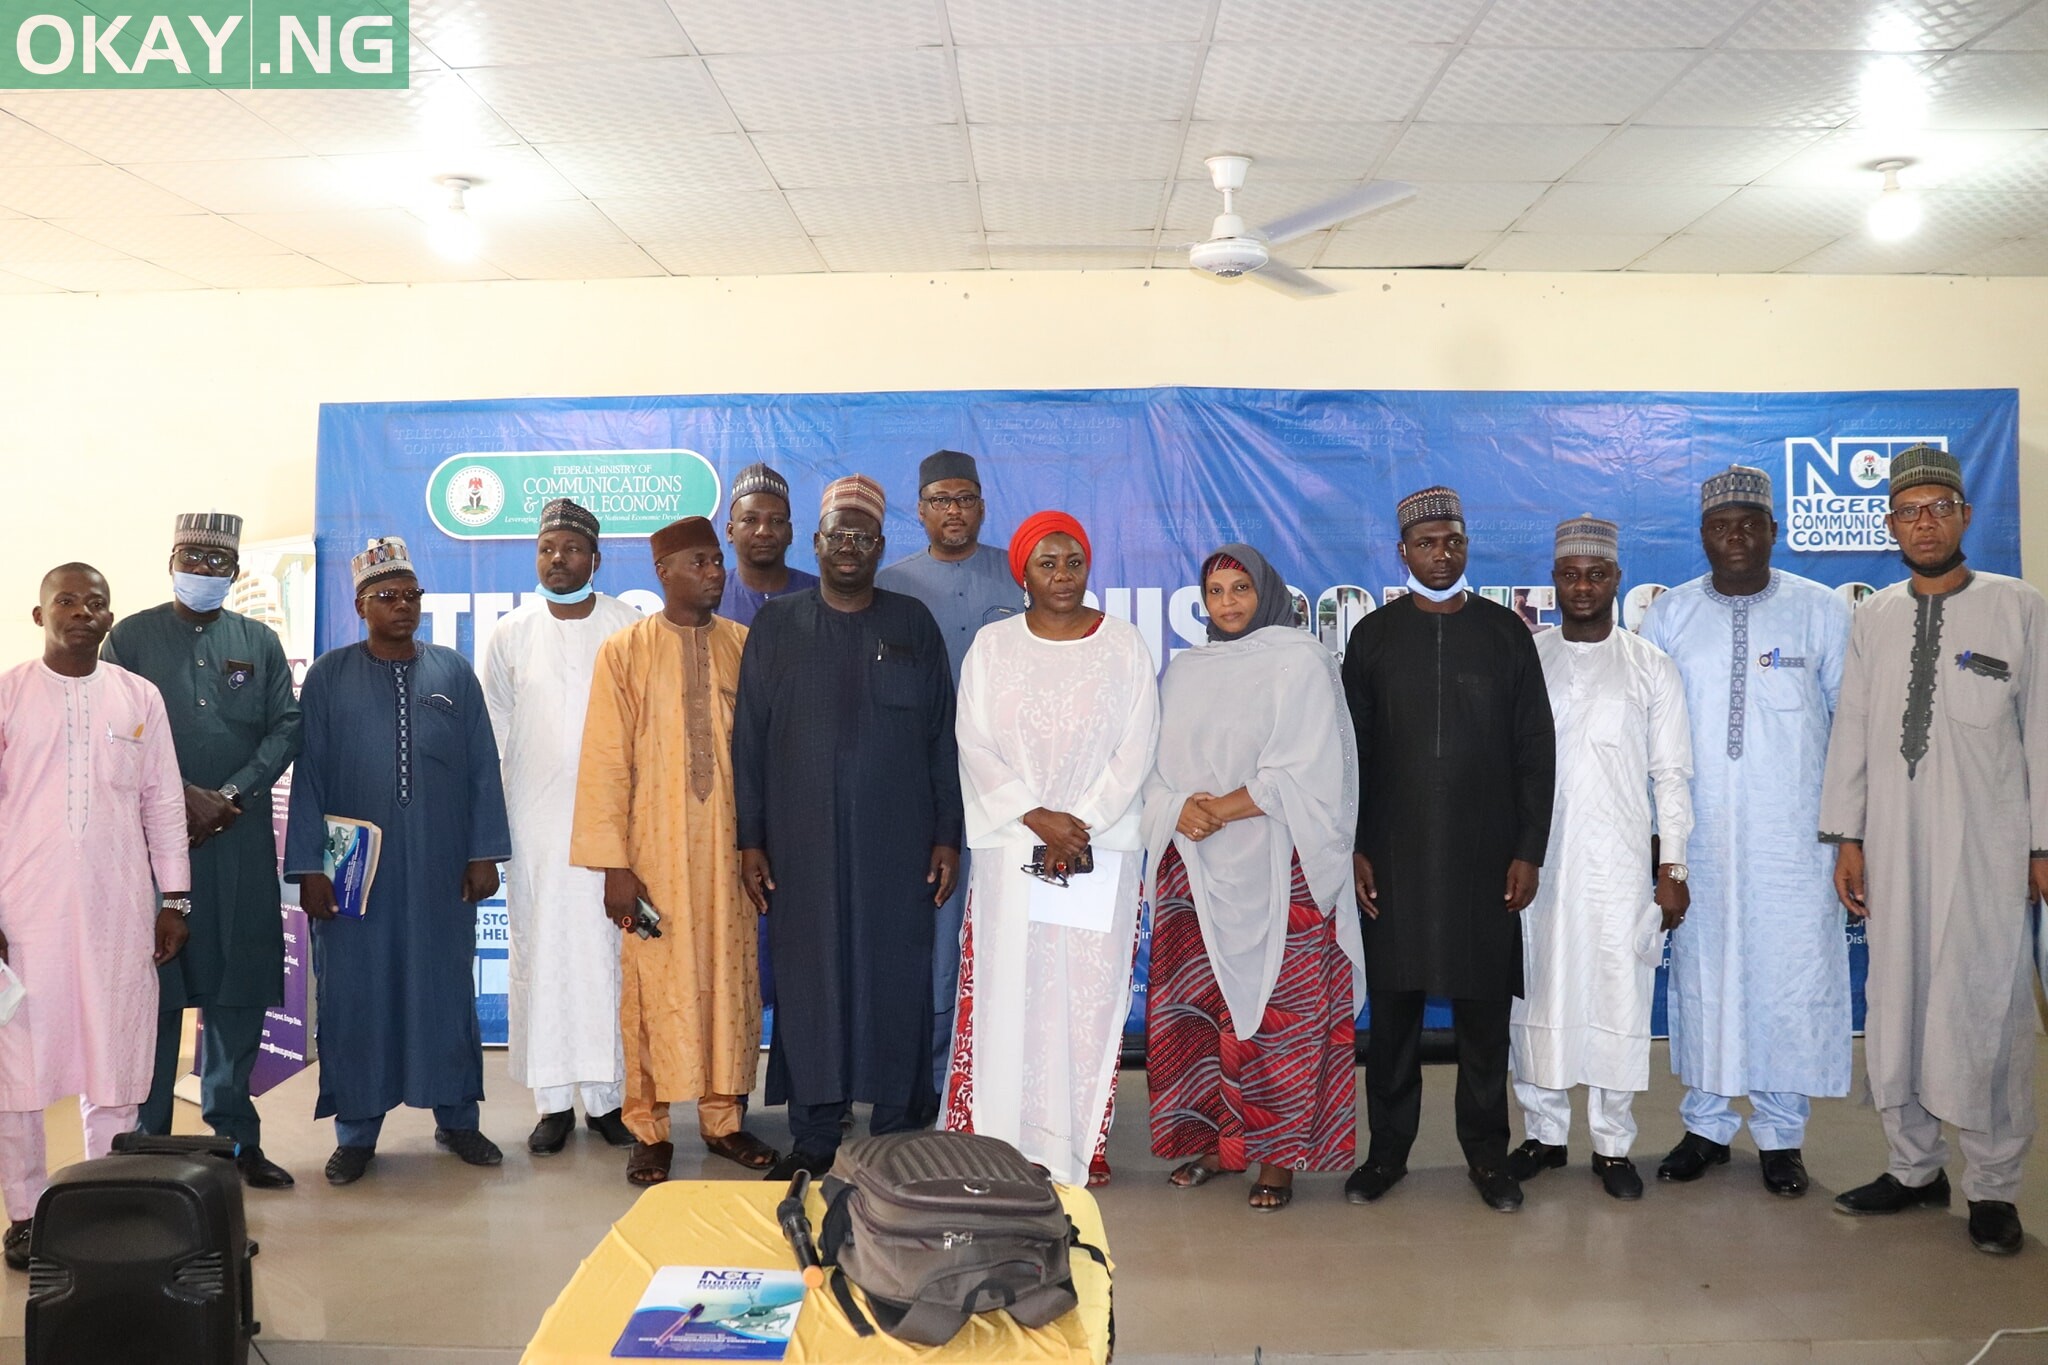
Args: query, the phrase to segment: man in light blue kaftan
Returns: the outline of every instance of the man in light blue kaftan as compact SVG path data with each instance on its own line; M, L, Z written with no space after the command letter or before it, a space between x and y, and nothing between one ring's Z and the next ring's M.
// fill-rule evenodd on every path
M1680 1107L1687 1134L1658 1168L1661 1180L1689 1181L1729 1159L1728 1145L1743 1125L1732 1101L1746 1095L1765 1186L1777 1195L1802 1195L1809 1184L1800 1151L1812 1096L1845 1096L1851 1069L1850 992L1844 914L1833 894L1831 852L1807 832L1818 811L1829 737L1847 650L1851 609L1830 587L1769 567L1777 532L1770 479L1762 470L1735 465L1702 486L1702 541L1711 571L1658 597L1640 633L1675 659L1683 679L1693 735L1695 825L1688 845L1691 910L1672 935L1668 1009L1672 1069L1689 1089Z

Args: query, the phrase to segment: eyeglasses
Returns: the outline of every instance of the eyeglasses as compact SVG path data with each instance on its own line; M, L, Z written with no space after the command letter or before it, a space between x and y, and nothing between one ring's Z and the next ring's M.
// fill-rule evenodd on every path
M980 507L983 501L981 495L972 493L956 495L928 495L921 499L924 504L938 511L945 512L957 509L970 512Z
M1067 875L1048 867L1041 862L1035 861L1028 864L1020 866L1019 870L1043 882L1056 887L1065 888L1071 886Z
M237 561L236 553L220 550L204 550L190 547L178 549L178 562L185 568L205 568L220 570L234 566Z
M425 594L423 590L416 587L411 589L387 589L366 593L365 597L386 605L394 605L402 601L408 604L416 605L421 602Z
M859 531L844 531L828 532L820 531L817 538L827 549L850 548L863 554L873 551L880 543L881 537L876 534Z
M1944 498L1921 504L1895 507L1890 514L1901 523L1910 525L1920 520L1922 516L1930 514L1938 520L1946 520L1954 516L1966 504L1959 500Z

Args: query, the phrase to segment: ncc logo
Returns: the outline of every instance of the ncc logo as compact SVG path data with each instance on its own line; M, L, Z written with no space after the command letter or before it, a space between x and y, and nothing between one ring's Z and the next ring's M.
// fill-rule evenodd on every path
M1834 437L1825 444L1818 438L1800 437L1785 440L1786 536L1791 550L1837 552L1895 549L1895 544L1883 521L1888 508L1889 465L1894 455L1920 443L1946 450L1947 437L1922 435Z

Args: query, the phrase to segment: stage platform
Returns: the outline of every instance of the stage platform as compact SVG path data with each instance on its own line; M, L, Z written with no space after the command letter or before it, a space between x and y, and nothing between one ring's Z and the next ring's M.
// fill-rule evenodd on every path
M1994 1329L2048 1324L2048 1153L2036 1153L2020 1208L2030 1230L2024 1253L2001 1260L1970 1249L1961 1210L1855 1221L1830 1212L1831 1196L1882 1171L1884 1149L1874 1114L1841 1101L1819 1104L1805 1150L1816 1187L1803 1201L1779 1200L1763 1190L1746 1137L1731 1163L1691 1186L1657 1186L1633 1206L1606 1199L1588 1168L1583 1123L1573 1137L1572 1165L1531 1182L1520 1215L1490 1213L1467 1186L1452 1134L1450 1067L1427 1068L1424 1134L1409 1177L1376 1207L1346 1206L1339 1175L1304 1176L1294 1206L1276 1215L1248 1211L1242 1178L1181 1192L1164 1183L1169 1164L1148 1155L1143 1072L1126 1072L1111 1154L1116 1180L1099 1194L1117 1264L1118 1361L1124 1365L1219 1360L1285 1365L1346 1361L1430 1365L1806 1365L1962 1365ZM313 1077L303 1075L261 1100L268 1151L301 1179L296 1191L248 1194L249 1226L263 1247L256 1263L260 1345L269 1365L511 1365L561 1286L637 1193L623 1182L624 1155L581 1130L563 1155L535 1160L523 1148L535 1115L489 1053L484 1128L507 1152L502 1169L476 1170L433 1148L428 1114L401 1110L387 1123L378 1159L359 1185L333 1190L321 1179L332 1127L312 1121ZM1645 1174L1678 1135L1677 1090L1658 1045L1652 1090L1637 1102ZM0 1277L0 1365L19 1363L26 1275ZM679 1139L677 1174L705 1178L755 1178ZM77 1109L65 1103L50 1111L52 1162L78 1156ZM2048 1337L2001 1341L1985 1365L2048 1362ZM788 1142L781 1112L759 1112L749 1126L779 1147ZM180 1103L179 1131L198 1129L197 1108ZM2048 1048L2037 1090L2048 1097Z

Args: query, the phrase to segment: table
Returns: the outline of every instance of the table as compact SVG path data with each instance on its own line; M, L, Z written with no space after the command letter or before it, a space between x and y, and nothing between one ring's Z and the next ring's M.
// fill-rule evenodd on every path
M522 1359L522 1365L609 1365L610 1351L657 1268L665 1264L794 1269L794 1260L774 1218L785 1187L764 1181L670 1181L647 1190L590 1254L544 1316ZM1110 1341L1111 1274L1084 1253L1075 1252L1071 1263L1080 1306L1042 1329L1024 1329L1003 1313L980 1313L944 1348L918 1347L885 1335L858 1338L828 1287L810 1292L785 1359L795 1365L907 1361L987 1362L993 1365L1107 1365ZM1083 1240L1109 1253L1099 1208L1087 1190L1061 1186L1058 1193ZM823 1222L823 1199L814 1185L807 1205L814 1228Z

